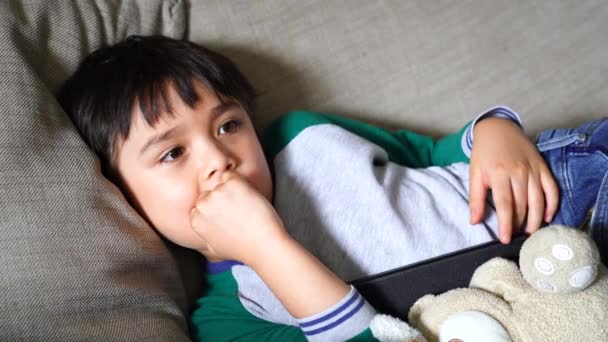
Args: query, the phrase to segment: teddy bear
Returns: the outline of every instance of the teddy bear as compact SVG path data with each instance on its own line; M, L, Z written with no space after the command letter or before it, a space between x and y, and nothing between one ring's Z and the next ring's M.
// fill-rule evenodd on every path
M408 317L411 326L390 316L378 315L373 319L370 327L375 337L381 341L392 342L435 342L495 342L608 341L608 273L605 265L601 264L598 248L584 231L557 225L553 225L539 230L525 241L520 251L520 268L514 262L500 258L491 259L477 268L473 275L468 288L455 289L439 295L427 295L417 300L411 308Z

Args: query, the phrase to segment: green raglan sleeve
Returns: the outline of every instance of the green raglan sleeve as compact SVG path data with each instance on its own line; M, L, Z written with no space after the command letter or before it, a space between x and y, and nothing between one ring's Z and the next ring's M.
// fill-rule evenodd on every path
M314 112L300 111L291 112L276 120L267 130L262 140L269 160L273 160L275 155L280 151L300 132L308 127L323 124L333 124L341 127L361 137L382 147L387 153L390 160L402 166L417 168L433 166L444 166L459 162L469 162L471 152L473 144L473 128L477 122L487 117L497 117L510 120L519 126L524 127L519 115L509 107L500 105L493 107L481 113L456 132L437 140L430 137L405 130L390 131L367 123L344 117Z
M193 341L266 341L271 342L296 341L307 341L303 332L299 327L274 323L263 320L251 314L243 307L238 298L238 286L231 273L227 271L216 274L207 274L208 288L205 295L198 299L196 308L191 316L191 335ZM347 341L356 342L366 342L377 341L372 335L371 330L368 328Z
M436 141L433 138L405 130L392 131L349 118L333 115L314 112L296 111L287 114L274 121L265 132L263 142L269 160L273 160L274 156L286 146L296 135L307 127L323 124L331 124L339 126L361 137L382 147L388 154L390 160L398 164L409 167L443 166L458 162L468 162L469 159L462 148L463 136L471 125L470 123L457 132Z
M216 274L207 274L208 287L204 296L197 300L197 307L191 316L191 329L193 341L307 341L299 327L278 324L262 320L248 312L242 305L238 298L238 286L231 273L227 271Z

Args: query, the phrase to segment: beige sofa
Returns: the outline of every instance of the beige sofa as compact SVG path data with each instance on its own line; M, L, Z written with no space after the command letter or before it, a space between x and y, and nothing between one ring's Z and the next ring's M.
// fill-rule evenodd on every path
M0 340L80 340L177 341L188 340L187 312L201 285L199 258L192 254L167 244L130 208L118 190L100 175L98 161L85 145L53 97L57 89L85 54L98 46L119 40L131 34L162 34L203 43L232 57L261 93L257 123L260 129L282 112L300 108L337 113L393 128L403 127L438 136L454 130L491 105L506 104L520 112L531 136L543 127L569 125L608 113L608 7L604 1L322 1L118 0L77 1L9 0L0 3L0 246Z
M234 58L263 93L260 99L261 122L293 108L313 109L346 115L393 127L405 127L439 136L459 128L476 114L495 104L508 104L522 115L527 130L531 135L548 126L571 125L586 119L605 115L608 105L608 7L604 1L499 1L367 1L363 0L341 1L305 0L278 1L190 1L188 39L216 47Z

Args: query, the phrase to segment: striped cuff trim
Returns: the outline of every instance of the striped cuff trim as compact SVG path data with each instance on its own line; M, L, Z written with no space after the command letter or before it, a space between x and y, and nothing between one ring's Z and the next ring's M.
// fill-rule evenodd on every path
M490 117L497 117L507 119L512 121L518 125L519 127L523 128L523 123L518 113L506 106L497 106L485 111L478 115L468 127L466 131L462 136L461 145L462 149L466 156L470 158L473 144L473 131L476 124L481 120Z
M215 274L224 272L232 268L233 266L238 265L243 265L243 263L237 261L229 260L223 260L225 261L214 262L208 261L205 268L206 272L211 274Z
M319 314L297 321L300 327L306 336L312 336L326 332L340 325L360 312L365 303L365 299L357 292L355 288L351 286L350 292L339 302L327 310Z

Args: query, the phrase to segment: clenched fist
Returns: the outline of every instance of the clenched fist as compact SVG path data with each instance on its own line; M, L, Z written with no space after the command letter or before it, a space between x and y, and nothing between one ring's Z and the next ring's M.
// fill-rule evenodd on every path
M203 189L201 179L199 179L200 194L195 206L191 211L191 224L193 229L206 242L206 249L201 251L206 257L212 260L235 260L248 264L256 258L257 251L275 241L285 238L287 234L279 217L269 201L260 193L245 179L235 172L227 171L222 174L216 186L210 190Z

